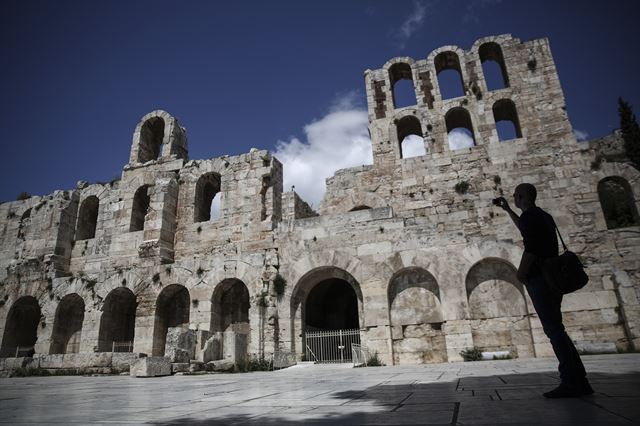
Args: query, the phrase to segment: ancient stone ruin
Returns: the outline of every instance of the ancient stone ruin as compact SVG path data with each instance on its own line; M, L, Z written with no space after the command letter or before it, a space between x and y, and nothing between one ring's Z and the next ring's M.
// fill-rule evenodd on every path
M640 350L640 229L638 215L640 173L621 156L602 157L603 150L619 146L615 134L601 142L576 143L548 40L521 41L507 34L479 39L468 51L455 46L440 47L423 59L391 58L381 69L365 71L373 164L340 170L327 180L327 194L316 211L294 192L283 192L281 163L266 150L202 160L189 160L186 131L168 112L154 111L143 117L134 131L130 157L119 180L108 183L78 183L76 189L0 204L0 368L30 365L43 368L125 368L142 356L169 358L178 372L203 363L232 363L248 355L269 357L276 353L290 353L296 359L316 360L324 355L308 350L308 337L322 331L343 360L352 359L351 341L360 344L388 365L461 361L460 351L471 348L525 358L553 354L529 299L515 272L523 249L519 234L505 213L491 204L492 197L511 194L517 183L530 182L539 188L538 204L554 216L570 248L579 253L588 267L590 284L565 298L563 306L567 331L583 351ZM463 95L443 100L438 77L445 71L458 73ZM394 88L403 80L413 86L415 105L395 108ZM447 135L460 128L474 141L470 148L452 149ZM488 89L483 69L490 63L499 68L504 85ZM422 155L402 156L406 139L419 137ZM510 122L515 138L501 141L497 122Z

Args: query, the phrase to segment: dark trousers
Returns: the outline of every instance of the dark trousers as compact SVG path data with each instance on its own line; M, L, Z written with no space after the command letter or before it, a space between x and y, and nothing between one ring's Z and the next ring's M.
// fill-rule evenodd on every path
M549 289L542 275L536 275L530 277L527 283L526 287L542 325L544 333L549 338L555 354L559 362L559 370L561 381L568 384L581 384L585 381L586 373L579 355L573 343L565 331L562 319L561 306L562 296L554 293Z

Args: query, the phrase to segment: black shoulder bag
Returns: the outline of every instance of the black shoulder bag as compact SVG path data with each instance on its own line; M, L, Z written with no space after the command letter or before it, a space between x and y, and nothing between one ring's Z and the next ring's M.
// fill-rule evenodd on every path
M562 295L570 293L584 287L587 283L589 279L588 275L584 272L584 267L577 255L569 250L565 244L555 222L554 226L562 244L564 251L561 255L555 257L544 259L542 263L542 271L546 282L555 293Z

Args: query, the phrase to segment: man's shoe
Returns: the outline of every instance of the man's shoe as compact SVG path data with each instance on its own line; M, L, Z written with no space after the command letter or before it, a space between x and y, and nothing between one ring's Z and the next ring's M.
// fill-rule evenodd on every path
M560 384L557 388L543 394L547 398L572 398L584 396L593 394L593 390L589 383L585 381L582 385L577 385L564 383Z

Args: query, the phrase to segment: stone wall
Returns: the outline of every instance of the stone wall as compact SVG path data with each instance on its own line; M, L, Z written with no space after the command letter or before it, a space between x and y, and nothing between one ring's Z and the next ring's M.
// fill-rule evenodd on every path
M522 253L521 237L505 213L490 203L497 195L509 196L518 183L531 182L539 189L538 205L552 213L569 247L580 255L588 266L590 284L564 299L563 310L568 331L581 347L640 349L640 222L609 230L598 191L599 183L613 178L629 191L630 211L640 209L640 173L619 156L596 160L599 154L617 150L614 136L601 142L576 143L547 39L523 42L507 34L478 40L468 51L452 45L434 50L425 59L393 58L380 69L365 72L374 164L340 170L327 180L327 192L316 212L293 191L282 193L282 164L267 151L254 149L243 155L189 161L186 132L170 114L157 110L142 118L134 133L131 154L119 180L104 184L79 182L75 189L0 205L0 315L1 357L24 353L72 355L103 353L117 347L152 356L175 356L173 330L191 329L188 356L204 361L239 358L245 353L268 356L277 349L303 355L305 331L327 328L360 328L362 342L389 364L460 361L460 351L475 346L487 351L509 351L520 358L553 354L524 288L514 275ZM443 100L437 77L442 68L459 70L465 95ZM413 80L417 105L395 109L393 85L397 79ZM483 73L483 60L499 61L507 85L489 91ZM467 126L475 145L454 150L447 143L447 133L454 126ZM403 159L403 137L411 134L423 138L425 155ZM507 117L516 124L516 139L500 141L495 122ZM211 206L219 202L219 214Z

